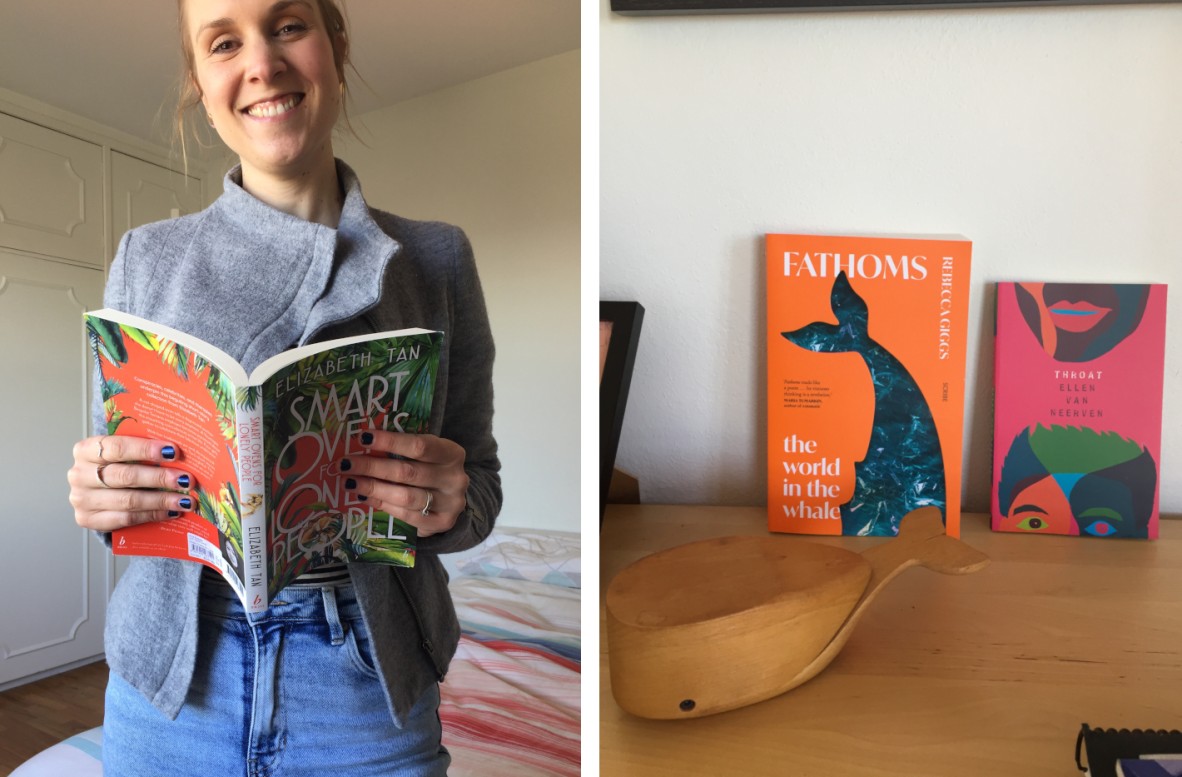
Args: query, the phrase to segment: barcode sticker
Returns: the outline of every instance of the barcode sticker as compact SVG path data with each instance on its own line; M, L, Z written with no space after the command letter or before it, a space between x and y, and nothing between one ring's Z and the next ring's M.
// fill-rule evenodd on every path
M225 561L220 552L219 548L200 536L190 533L188 537L188 553L191 558L208 563L214 566L220 571L225 569Z

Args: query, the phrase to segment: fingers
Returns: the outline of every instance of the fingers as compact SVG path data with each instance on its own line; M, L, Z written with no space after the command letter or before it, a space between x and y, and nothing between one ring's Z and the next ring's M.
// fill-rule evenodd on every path
M401 433L378 430L370 430L360 434L360 441L371 453L383 453L419 462L435 464L451 464L457 462L462 466L466 455L463 447L452 441L434 435Z
M116 463L95 466L86 464L72 468L68 474L68 479L72 486L101 488L112 489L146 489L187 490L192 484L192 477L187 473L173 469L147 465ZM101 468L101 477L97 471Z
M356 493L374 507L416 527L420 536L428 536L451 529L466 505L468 477L463 467L466 455L464 449L455 442L433 436L376 431L361 434L361 444L367 448L369 455L355 456L341 460L339 467L346 478L344 487Z
M75 461L87 461L95 464L133 461L159 463L178 460L178 452L176 446L166 441L152 440L128 436L100 435L82 440L75 444L73 454Z
M135 513L115 512L103 512L90 514L84 525L82 521L78 521L84 528L95 531L108 532L126 528L135 525L154 521L169 520L183 514L177 511L147 511Z
M82 527L99 531L108 531L145 522L176 517L194 509L194 500L187 492L194 485L192 476L185 471L157 465L178 460L178 449L169 442L121 436L106 435L87 438L74 445L74 464L66 475L70 486L70 501L74 508L76 522Z
M98 531L111 531L146 522L164 520L178 517L192 511L194 506L192 497L185 495L135 489L120 489L101 494L82 505L75 504L76 523L85 528Z

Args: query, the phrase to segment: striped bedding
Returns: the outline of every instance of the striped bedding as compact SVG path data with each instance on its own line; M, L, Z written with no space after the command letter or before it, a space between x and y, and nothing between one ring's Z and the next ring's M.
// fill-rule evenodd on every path
M444 742L454 758L450 773L456 777L518 777L579 775L580 754L580 671L579 590L531 581L500 578L468 577L452 580L451 588L464 634L442 689L441 717L444 725Z

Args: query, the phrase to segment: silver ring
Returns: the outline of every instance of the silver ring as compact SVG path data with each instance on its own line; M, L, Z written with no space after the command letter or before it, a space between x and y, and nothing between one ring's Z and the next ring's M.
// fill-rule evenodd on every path
M421 511L421 515L425 516L429 516L432 499L432 492L425 489L426 497L426 501L425 505Z
M101 436L98 440L99 452L99 459L105 463L110 463L105 460L103 447L103 443L106 438Z
M103 488L110 488L110 486L106 483L103 475L103 471L110 463L105 463L96 467L96 477L98 481Z

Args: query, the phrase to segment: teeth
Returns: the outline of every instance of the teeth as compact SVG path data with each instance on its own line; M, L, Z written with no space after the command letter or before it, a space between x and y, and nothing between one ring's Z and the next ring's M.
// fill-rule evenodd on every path
M295 107L299 100L298 96L292 96L280 103L272 102L261 103L250 106L245 112L252 117L274 117L283 114Z

